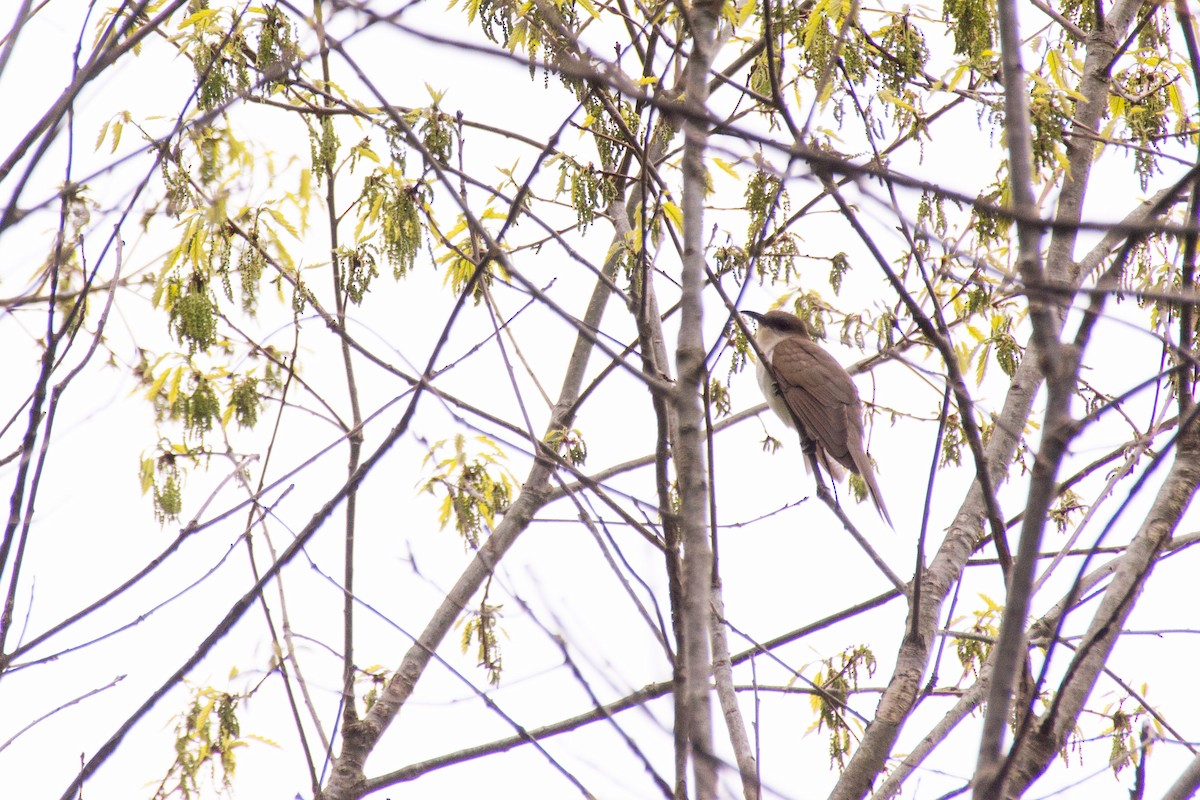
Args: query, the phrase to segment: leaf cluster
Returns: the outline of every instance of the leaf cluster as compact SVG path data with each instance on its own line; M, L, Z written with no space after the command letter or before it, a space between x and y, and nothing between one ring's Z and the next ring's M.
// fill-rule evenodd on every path
M204 795L206 780L222 792L229 790L236 771L238 750L248 745L241 737L238 709L241 698L230 693L209 688L194 689L190 706L178 720L175 729L175 759L154 796L155 800L177 797L187 800Z
M431 468L432 474L421 486L422 490L434 494L445 493L439 514L439 524L444 529L453 519L455 530L464 538L464 544L473 549L478 548L482 537L494 527L496 516L506 511L512 499L513 485L509 470L503 465L504 453L490 438L480 435L470 439L458 433L452 440L441 440L431 446L423 463ZM440 453L450 449L450 455L441 458Z

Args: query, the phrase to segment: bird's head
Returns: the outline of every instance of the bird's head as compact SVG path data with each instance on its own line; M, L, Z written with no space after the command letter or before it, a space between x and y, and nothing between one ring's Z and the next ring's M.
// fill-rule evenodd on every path
M782 310L775 310L764 313L750 311L740 312L745 316L755 320L759 323L760 331L766 329L781 337L798 335L808 339L812 338L807 325L800 317Z

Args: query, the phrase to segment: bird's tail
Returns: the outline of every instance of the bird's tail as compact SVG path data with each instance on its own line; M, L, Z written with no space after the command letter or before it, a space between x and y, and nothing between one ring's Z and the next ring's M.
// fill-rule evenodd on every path
M895 527L887 510L876 477L870 458L865 452L860 450L850 453L856 467L855 471L861 475L867 486L872 502L883 519L894 531Z
M871 465L868 462L865 469L860 470L862 476L868 488L872 501L883 520L894 530L895 527L886 508L877 480Z

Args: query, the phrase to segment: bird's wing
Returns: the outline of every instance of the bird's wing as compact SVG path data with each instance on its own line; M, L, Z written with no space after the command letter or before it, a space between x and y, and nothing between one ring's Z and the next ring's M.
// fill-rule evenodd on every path
M778 343L770 355L780 393L809 436L825 449L834 460L851 470L860 471L847 444L851 436L861 441L862 423L857 391L850 377L836 360L812 341L793 337Z
M888 525L894 527L886 507L869 457L863 449L863 422L861 406L856 387L849 375L833 357L812 341L793 337L779 342L772 352L771 360L776 372L776 381L781 394L809 437L815 440L820 454L822 450L835 462L863 477L874 505ZM823 460L825 467L835 479L840 477L827 461Z

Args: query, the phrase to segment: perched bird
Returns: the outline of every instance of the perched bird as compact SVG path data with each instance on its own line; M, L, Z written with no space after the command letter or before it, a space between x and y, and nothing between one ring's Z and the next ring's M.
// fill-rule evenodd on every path
M804 321L790 313L777 310L766 313L741 312L759 323L755 339L762 354L757 366L758 381L769 406L788 426L799 429L814 443L817 460L836 481L844 477L844 468L862 476L874 504L883 519L892 527L870 460L863 447L863 408L856 388L850 376L837 360L813 341Z

